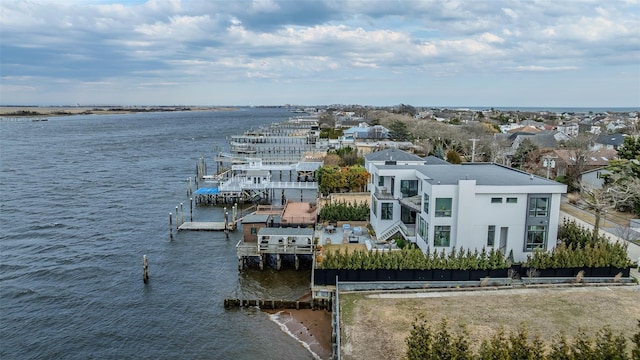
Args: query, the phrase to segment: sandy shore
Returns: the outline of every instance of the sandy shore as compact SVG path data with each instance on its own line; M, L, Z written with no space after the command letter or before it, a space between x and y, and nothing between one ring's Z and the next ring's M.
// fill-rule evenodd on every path
M332 328L331 327L331 314L323 310L315 310L305 309L299 310L265 311L269 313L270 319L278 324L284 332L290 335L298 341L313 354L316 359L330 359L332 354L331 339Z
M236 109L231 107L215 107L193 106L105 106L85 107L81 106L75 107L70 106L50 107L28 106L4 106L0 108L0 117L40 117L45 116L49 117L58 116L81 115L121 114L144 112L160 112L183 111L231 111Z

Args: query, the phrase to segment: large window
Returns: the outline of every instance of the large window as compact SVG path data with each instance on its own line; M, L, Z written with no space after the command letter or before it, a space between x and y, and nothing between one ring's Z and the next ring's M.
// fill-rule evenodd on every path
M450 198L436 198L436 202L435 203L436 207L435 212L435 217L451 217L452 203L452 199Z
M427 214L429 214L429 195L425 193L423 199L423 211Z
M434 247L449 247L450 245L450 238L451 226L434 226Z
M372 211L375 217L376 215L377 217L377 208L378 204L377 200L374 195L372 202Z
M379 176L378 179L378 186L384 186L384 176Z
M401 192L403 196L403 197L407 197L416 196L418 193L418 180L401 180Z
M382 203L381 204L381 220L392 220L393 218L393 203L388 202L384 202Z
M529 217L548 217L549 198L545 197L544 198L540 197L531 197L529 205Z
M546 249L546 226L537 225L527 226L527 235L525 247L525 251L532 251L537 248Z
M409 209L403 206L401 208L401 221L405 224L416 224L416 212Z
M494 246L495 240L495 225L490 225L488 226L487 239L487 246L492 247Z
M419 228L419 234L421 238L422 238L426 241L428 241L428 224L424 219L420 217Z

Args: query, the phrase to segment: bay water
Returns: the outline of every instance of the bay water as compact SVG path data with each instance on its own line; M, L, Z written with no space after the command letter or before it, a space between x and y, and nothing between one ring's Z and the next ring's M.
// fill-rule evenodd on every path
M169 359L308 359L313 357L300 343L286 334L264 313L256 309L224 310L223 301L226 297L294 299L308 291L310 271L238 270L234 247L241 236L241 231L232 232L228 240L222 232L177 232L170 240L168 215L181 201L188 217L187 178L194 176L197 159L204 155L211 172L216 147L225 148L227 137L258 126L286 120L291 114L285 109L241 108L234 111L149 113L52 117L46 122L0 122L0 359L123 359L130 358ZM223 217L223 208L201 206L194 209L194 221L220 221ZM142 255L149 258L150 283L146 286L142 280Z

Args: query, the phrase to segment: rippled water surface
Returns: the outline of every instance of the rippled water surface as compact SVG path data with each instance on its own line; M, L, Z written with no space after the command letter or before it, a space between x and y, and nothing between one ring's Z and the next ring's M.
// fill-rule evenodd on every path
M149 358L306 359L312 357L298 342L283 333L267 315L256 310L224 311L223 299L229 297L294 298L308 290L309 271L253 271L238 273L234 247L241 234L238 230L227 240L222 232L181 232L169 240L168 215L182 201L188 209L186 179L193 175L197 159L204 155L212 169L214 146L226 146L226 137L260 125L284 120L290 115L285 109L243 109L229 112L184 112L49 118L48 122L0 122L0 359L59 358ZM222 209L199 207L194 211L194 220L208 221L222 219ZM148 255L151 280L146 287L142 281L142 257Z

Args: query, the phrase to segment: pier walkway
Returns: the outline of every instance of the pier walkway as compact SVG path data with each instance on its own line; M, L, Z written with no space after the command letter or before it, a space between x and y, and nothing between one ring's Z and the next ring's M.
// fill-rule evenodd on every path
M234 223L229 223L228 229L223 222L183 222L178 228L178 230L201 231L217 231L232 230L236 227Z

